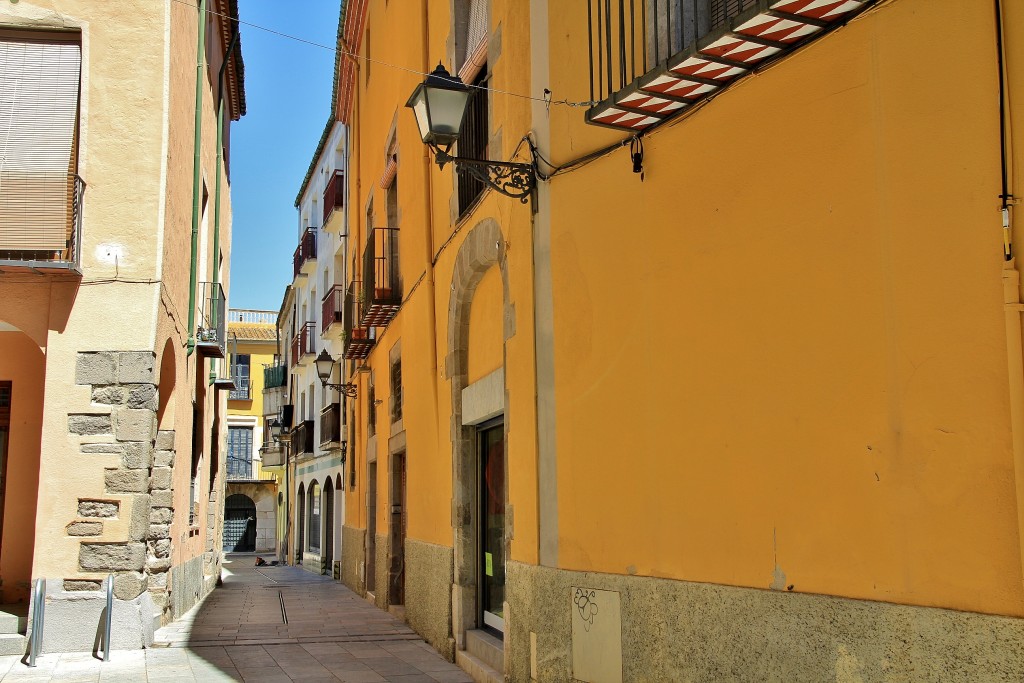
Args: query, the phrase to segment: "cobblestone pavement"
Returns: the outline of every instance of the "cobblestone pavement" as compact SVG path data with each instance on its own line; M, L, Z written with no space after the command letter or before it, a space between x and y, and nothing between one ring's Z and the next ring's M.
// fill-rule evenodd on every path
M338 582L292 567L255 567L252 555L231 555L225 563L224 584L181 619L157 631L155 647L147 650L112 652L110 662L102 662L90 653L46 654L37 658L37 668L28 668L19 657L0 657L0 675L3 681L158 682L256 681L270 683L296 680L365 683L385 681L428 683L471 683L471 678L436 652L403 623L359 597Z

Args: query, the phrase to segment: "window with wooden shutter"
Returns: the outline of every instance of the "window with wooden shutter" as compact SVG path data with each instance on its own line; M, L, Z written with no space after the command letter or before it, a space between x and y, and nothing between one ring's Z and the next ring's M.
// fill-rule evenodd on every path
M76 142L81 64L80 36L76 33L0 32L0 258L11 258L11 252L33 254L22 260L70 260L69 249L75 227L76 199Z

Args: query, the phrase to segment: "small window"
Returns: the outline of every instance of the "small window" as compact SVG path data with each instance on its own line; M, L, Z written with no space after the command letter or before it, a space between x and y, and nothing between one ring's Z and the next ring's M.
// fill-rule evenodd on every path
M392 394L391 409L391 417L393 423L402 420L402 400L403 398L402 389L401 360L399 357L391 367L391 390Z
M368 434L370 437L375 436L376 432L375 393L374 385L370 383L367 395Z
M238 354L234 356L231 368L231 375L234 380L236 388L229 393L229 400L251 400L250 354Z

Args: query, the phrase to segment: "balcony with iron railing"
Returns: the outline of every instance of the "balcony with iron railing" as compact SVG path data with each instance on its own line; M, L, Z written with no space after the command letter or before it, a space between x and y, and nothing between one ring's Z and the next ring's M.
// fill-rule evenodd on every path
M343 403L337 402L325 405L320 414L320 450L329 450L341 448L342 443L346 441L345 428L343 420Z
M86 185L82 178L72 173L33 173L4 170L0 185L0 272L65 273L81 274L82 215L83 200Z
M322 301L321 330L321 334L326 337L333 332L342 333L342 328L345 292L343 285L334 285L327 292Z
M384 327L395 317L402 303L402 287L399 256L399 232L397 228L376 228L370 231L363 254L363 279L361 322L366 327Z
M315 228L309 227L304 232L300 238L299 243L293 255L293 271L295 279L306 276L315 271L317 255L317 241L318 233Z
M587 44L584 55L589 66L590 101L595 103L586 114L587 123L635 132L646 130L676 116L767 62L780 58L799 45L812 40L843 23L876 0L587 0Z
M314 434L315 428L314 421L310 420L306 420L298 423L291 433L291 443L292 451L296 456L311 455L315 453Z
M265 365L263 370L264 382L264 390L267 390L285 386L287 375L287 366L282 362L276 362L271 365Z
M329 222L336 208L343 208L344 200L344 174L340 169L336 169L327 184L324 192L323 201L323 230L328 231L341 224L341 221Z
M356 280L351 283L345 297L343 348L343 356L349 360L366 358L375 344L375 334L374 329L357 322L361 320L361 308L359 298L361 294L361 281Z
M218 358L224 358L226 354L227 336L225 295L221 283L203 282L199 284L197 303L199 307L195 342L196 350L203 356Z
M306 365L316 356L316 339L317 335L315 322L310 321L301 325L292 340L291 357L292 365Z

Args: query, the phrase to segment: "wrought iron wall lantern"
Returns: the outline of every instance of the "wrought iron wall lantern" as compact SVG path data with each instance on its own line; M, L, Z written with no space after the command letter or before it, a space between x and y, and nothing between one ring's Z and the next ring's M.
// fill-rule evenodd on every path
M465 158L451 155L449 151L458 140L469 101L471 90L457 75L453 77L440 62L435 69L413 92L406 105L413 110L422 141L434 151L436 162L441 169L451 161L458 173L471 175L502 194L527 203L536 185L536 172L533 164Z
M333 372L335 361L323 348L315 361L318 376L321 382L322 386L331 388L337 390L345 396L351 398L357 396L357 386L353 383L333 383L329 381Z
M281 422L277 419L273 419L269 424L270 430L271 435L274 442L280 442L281 438L282 428Z

